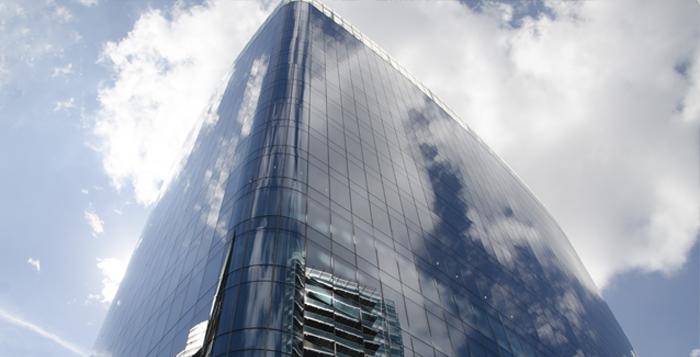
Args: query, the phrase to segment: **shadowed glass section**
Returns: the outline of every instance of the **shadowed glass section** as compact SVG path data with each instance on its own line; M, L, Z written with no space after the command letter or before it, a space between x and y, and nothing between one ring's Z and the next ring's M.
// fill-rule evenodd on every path
M113 356L173 356L184 349L190 327L208 319L210 342L206 349L211 356L305 355L382 356L633 356L632 348L561 230L529 191L477 137L424 91L322 5L302 1L280 4L239 57L219 104L202 128L191 155L152 214L98 340L97 349ZM218 290L216 315L210 316L214 295Z

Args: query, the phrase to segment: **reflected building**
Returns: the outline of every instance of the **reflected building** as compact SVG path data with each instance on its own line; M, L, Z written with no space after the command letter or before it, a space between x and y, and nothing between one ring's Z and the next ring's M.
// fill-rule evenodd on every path
M97 356L356 356L518 356L635 356L630 344L560 228L512 171L433 95L362 34L323 5L313 1L284 2L276 8L240 54L199 129L193 148L152 212L96 342Z

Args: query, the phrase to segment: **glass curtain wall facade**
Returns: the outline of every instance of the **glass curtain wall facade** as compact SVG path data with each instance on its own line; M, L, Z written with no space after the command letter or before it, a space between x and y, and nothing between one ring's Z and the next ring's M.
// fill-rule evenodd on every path
M317 2L285 2L276 8L237 59L224 89L204 121L190 155L152 212L95 345L98 356L174 356L187 349L189 331L195 326L207 326L205 345L198 355L221 356L524 356L635 356L630 344L558 225L508 167L439 101L354 28Z

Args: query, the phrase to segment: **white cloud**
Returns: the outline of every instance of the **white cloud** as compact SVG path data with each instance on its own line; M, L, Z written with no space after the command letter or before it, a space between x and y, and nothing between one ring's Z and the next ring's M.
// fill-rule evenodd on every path
M238 120L241 124L241 135L245 137L250 133L254 113L257 106L259 96L264 75L267 71L267 67L268 63L266 58L260 58L255 60L251 68L251 72L243 94L243 100L237 116Z
M91 229L92 237L96 237L104 232L104 223L102 219L98 216L96 212L92 210L84 211L84 217Z
M54 10L53 15L61 22L68 22L72 20L73 16L72 12L67 8L59 5L54 8Z
M0 55L0 85L1 85L8 81L9 76L10 74L7 63L6 62L5 56Z
M635 17L627 16L632 2L548 2L555 17L524 18L519 29L507 24L514 14L510 6L490 7L479 14L453 2L424 3L415 1L397 6L390 2L333 2L329 5L379 44L440 97L498 153L530 187L564 229L597 285L603 288L613 275L632 269L672 272L684 264L688 251L696 239L698 224L697 124L700 119L700 55L697 4L692 2L662 3L651 1L634 2Z
M37 272L40 272L41 268L41 263L39 259L35 259L31 257L29 259L28 257L27 263L36 269Z
M700 357L700 348L696 348L696 349L691 350L689 354L689 357Z
M75 0L79 3L84 6L90 7L94 6L98 4L98 0Z
M73 97L70 97L70 98L63 101L58 101L56 102L53 110L58 111L67 110L75 107L75 102Z
M116 258L103 258L105 259L97 258L97 267L101 272L103 276L102 281L102 285L100 293L96 294L88 294L88 300L94 300L109 305L113 300L125 273L126 267L125 263L121 260Z
M28 330L36 334L57 344L67 350L77 355L87 357L88 353L80 347L59 337L55 334L46 330L43 328L21 318L15 315L9 313L2 309L0 309L0 319L18 327Z
M9 83L27 84L25 80L34 72L47 70L48 61L54 62L58 58L63 58L66 41L69 36L66 32L75 32L64 22L72 16L66 8L62 8L52 1L38 1L4 0L0 3L0 55L0 84Z
M177 7L167 15L155 9L140 16L131 32L120 41L107 43L104 47L101 61L113 70L115 81L99 88L98 98L100 105L95 124L96 146L103 153L103 165L117 189L126 184L132 185L138 202L145 204L154 202L171 177L176 173L183 156L191 146L211 98L216 92L237 54L263 21L269 10L262 3L220 1L216 0L188 8Z
M54 67L51 77L66 76L71 74L72 72L72 65L73 64L69 63L64 66L60 67Z

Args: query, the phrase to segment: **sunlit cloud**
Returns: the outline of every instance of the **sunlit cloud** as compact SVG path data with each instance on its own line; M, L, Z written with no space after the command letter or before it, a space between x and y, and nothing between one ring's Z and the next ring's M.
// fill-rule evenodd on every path
M43 328L23 319L0 308L0 319L13 325L30 331L40 336L53 342L76 355L88 357L88 353L82 348L72 343L65 340L53 333L48 331Z
M33 267L38 272L40 272L41 268L41 263L39 259L35 259L31 257L29 259L28 257L27 263Z
M92 210L88 210L84 212L84 217L88 224L91 229L91 234L92 232L93 237L96 237L104 232L104 223L102 219L97 215L97 213Z
M113 300L125 273L126 267L125 263L121 260L116 258L97 258L97 267L100 271L102 275L102 286L100 292L95 294L88 294L88 300L92 300L109 305Z
M700 357L700 348L696 348L696 349L691 350L689 354L689 357Z
M235 2L218 0L190 7L175 6L168 14L154 9L141 15L128 35L120 41L105 43L100 61L113 71L114 81L99 88L98 100L100 107L96 115L95 132L97 142L91 145L102 153L104 167L115 187L132 186L139 203L147 205L155 202L172 177L177 173L183 158L189 151L213 97L222 84L236 55L263 21L269 10L262 2Z

